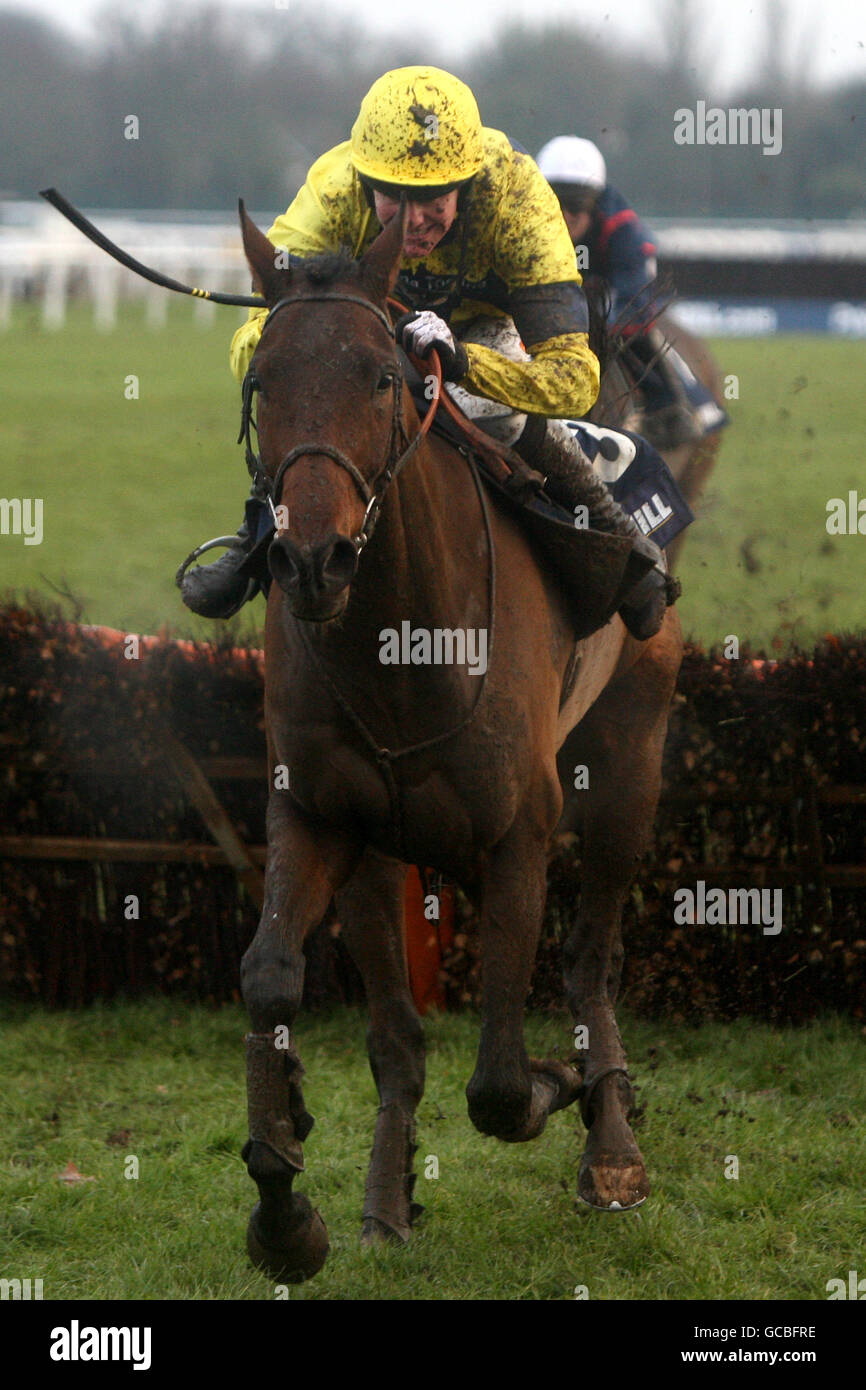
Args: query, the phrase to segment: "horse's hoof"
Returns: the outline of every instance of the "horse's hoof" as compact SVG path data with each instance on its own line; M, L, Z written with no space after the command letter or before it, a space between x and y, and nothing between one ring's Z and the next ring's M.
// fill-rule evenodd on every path
M361 1245L366 1248L388 1245L403 1245L407 1243L409 1238L408 1227L405 1234L374 1217L368 1217L363 1220L361 1236Z
M256 1203L249 1220L247 1231L247 1251L252 1262L279 1282L300 1283L315 1276L324 1265L329 1249L327 1229L318 1211L313 1209L305 1195L294 1195L288 1235L281 1245L269 1243L260 1228L261 1203Z
M578 1198L596 1210L614 1212L631 1210L643 1204L649 1195L649 1184L643 1164L634 1163L617 1166L600 1163L593 1164L581 1163L578 1182Z
M578 1191L578 1200L586 1206L590 1207L592 1210L617 1213L636 1209L644 1204L647 1198L643 1197L627 1206L621 1205L618 1201L614 1200L607 1206L600 1206L594 1202L590 1201Z

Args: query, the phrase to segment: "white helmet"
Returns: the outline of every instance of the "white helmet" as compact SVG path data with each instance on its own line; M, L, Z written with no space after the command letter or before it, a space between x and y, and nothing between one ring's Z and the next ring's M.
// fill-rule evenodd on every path
M607 176L605 160L599 149L589 140L575 136L562 135L555 137L546 143L537 156L537 163L541 171L551 184L576 184L600 191L606 186Z

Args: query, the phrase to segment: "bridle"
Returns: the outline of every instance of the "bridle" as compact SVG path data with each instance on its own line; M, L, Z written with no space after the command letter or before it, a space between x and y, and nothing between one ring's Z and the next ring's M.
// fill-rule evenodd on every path
M409 440L404 427L402 405L403 375L398 369L393 380L394 398L386 462L371 484L363 476L355 464L339 449L326 443L305 442L295 446L281 461L272 480L268 475L260 456L253 446L251 431L258 430L252 414L253 399L258 386L252 363L243 380L241 422L238 443L245 443L245 460L252 479L255 497L269 505L275 526L279 529L276 507L279 502L286 473L301 457L312 455L322 455L331 459L350 476L365 506L365 513L359 532L351 540L358 554L370 539L379 516L384 496L391 484L414 454L430 428L437 406L441 384L441 367L434 353L431 359L431 374L437 379L430 406L414 438ZM393 341L395 333L387 313L360 295L324 292L309 294L294 294L283 297L272 307L262 327L262 336L280 311L290 305L305 302L331 301L356 304L375 316Z

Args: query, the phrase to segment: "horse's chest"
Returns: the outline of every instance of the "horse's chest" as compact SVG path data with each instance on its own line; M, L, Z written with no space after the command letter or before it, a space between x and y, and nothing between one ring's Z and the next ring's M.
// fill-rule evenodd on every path
M334 826L358 833L382 852L417 862L461 864L467 869L476 854L498 841L512 818L519 787L491 749L464 748L459 740L437 752L414 754L388 762L377 762L371 753L310 736L290 743L284 750L291 796L305 809Z

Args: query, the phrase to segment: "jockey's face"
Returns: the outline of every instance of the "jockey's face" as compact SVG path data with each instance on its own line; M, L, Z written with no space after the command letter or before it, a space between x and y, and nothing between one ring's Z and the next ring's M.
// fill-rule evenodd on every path
M572 240L573 244L577 245L585 234L590 224L591 216L589 211L570 212L563 208L562 213Z
M459 190L454 189L431 201L425 202L412 200L407 203L403 253L407 259L422 258L430 253L447 233L456 218ZM378 190L373 190L376 216L384 228L399 211L399 202Z

